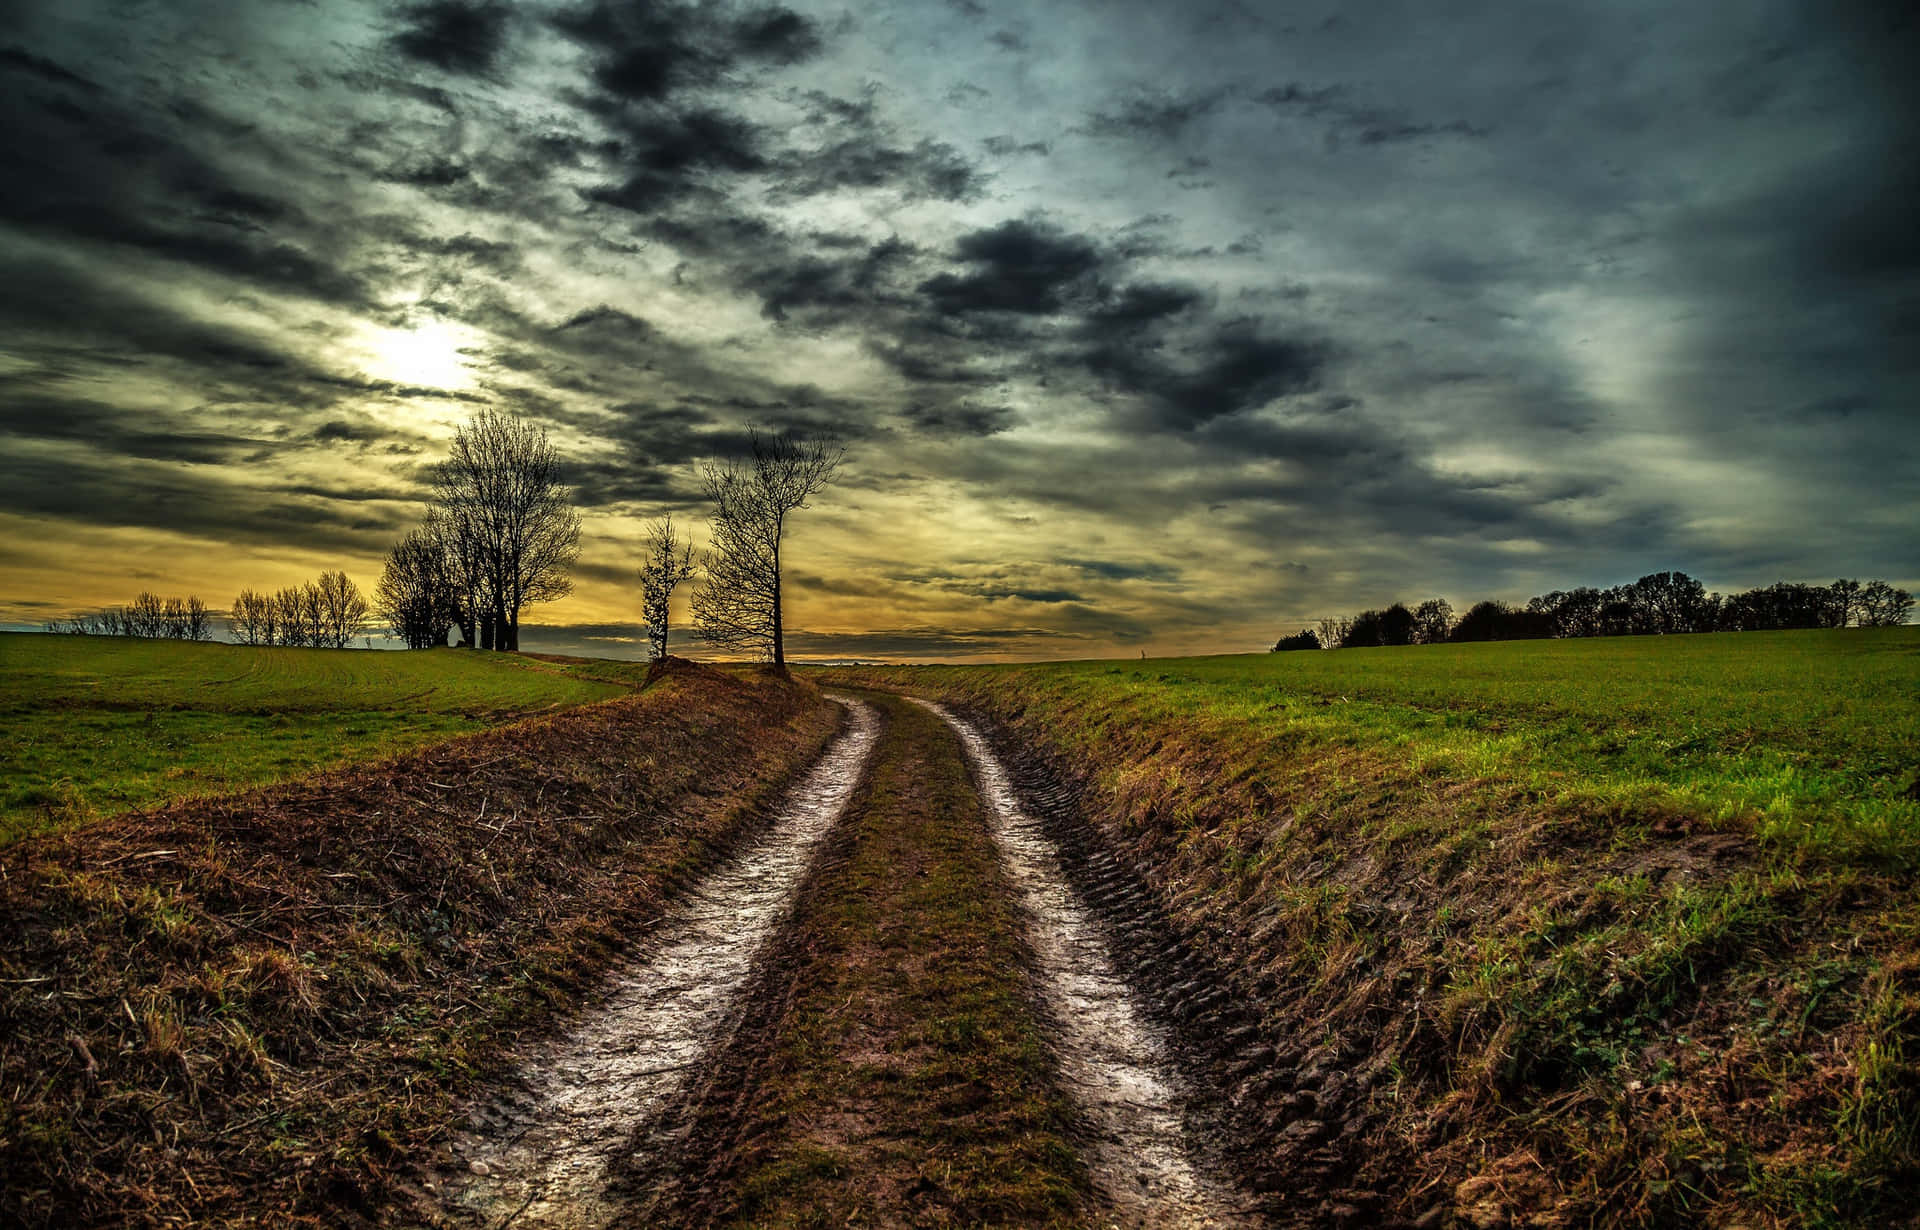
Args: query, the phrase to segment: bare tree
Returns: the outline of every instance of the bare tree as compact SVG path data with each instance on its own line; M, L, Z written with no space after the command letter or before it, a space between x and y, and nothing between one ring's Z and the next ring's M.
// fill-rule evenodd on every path
M542 428L511 415L483 407L458 431L449 457L437 475L437 509L443 530L465 562L472 562L480 586L469 595L482 647L517 651L519 615L526 605L557 599L572 591L567 571L578 554L579 520L561 478L559 457Z
M844 458L844 448L832 439L799 437L789 433L767 436L756 430L751 434L750 457L706 469L702 477L713 508L706 582L693 596L693 612L701 637L719 645L762 651L779 670L785 671L781 552L786 519L831 480Z
M256 593L250 589L243 589L231 604L228 619L229 632L238 643L251 646L270 645L274 643L274 605L271 598Z
M355 583L342 571L322 572L314 587L320 606L319 630L321 644L333 648L345 648L365 624L370 612L369 604Z
M428 527L410 532L389 551L381 578L374 592L374 605L392 635L413 650L444 645L449 631L461 618L461 602L449 553L430 523Z
M1329 617L1319 620L1317 638L1321 648L1332 649L1341 647L1349 636L1354 621L1349 617Z
M644 621L649 639L652 659L663 660L669 655L669 628L671 599L676 588L695 573L691 543L681 543L669 515L649 527L646 542L646 551L640 573Z

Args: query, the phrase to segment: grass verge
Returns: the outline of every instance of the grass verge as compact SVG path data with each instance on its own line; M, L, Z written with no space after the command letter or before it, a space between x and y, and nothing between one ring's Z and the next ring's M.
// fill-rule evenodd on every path
M831 737L837 713L810 688L680 666L640 694L466 738L379 763L236 797L188 801L14 844L0 860L0 1089L1 1223L26 1226L337 1225L378 1220L397 1176L449 1122L455 1100L498 1066L514 1040L572 1002L658 914L675 887L712 862L765 816L785 781Z
M620 695L625 680L580 678L514 657L448 651L412 653L266 648L134 639L0 633L0 776L0 842L182 797L221 794L289 779L345 763L375 759L526 716Z
M1817 825L1770 826L1767 813L1668 788L1655 765L1633 791L1607 786L1620 764L1555 750L1528 723L1601 720L1576 676L1527 684L1536 697L1522 705L1464 686L1448 706L1431 699L1382 718L1414 684L1381 682L1367 710L1328 700L1324 679L1288 688L1264 662L1234 688L1235 659L1200 668L1184 663L834 671L835 681L915 689L992 715L1012 739L1048 750L1060 776L1079 782L1083 822L1145 880L1185 941L1223 971L1230 997L1256 1019L1274 1060L1225 1095L1263 1108L1269 1173L1371 1191L1395 1215L1439 1224L1840 1226L1907 1223L1920 1162L1920 918L1911 853L1873 841L1827 841ZM1499 728L1549 760L1439 755L1419 732L1440 708ZM1816 756L1819 728L1728 741L1728 756ZM1718 732L1788 728L1789 702L1774 698L1742 727L1731 702L1691 719ZM1686 638L1638 644L1642 681L1685 667L1656 660ZM1840 793L1825 813L1834 833L1856 823L1861 793ZM1646 683L1643 712L1663 711L1658 685ZM1833 737L1871 744L1884 735L1850 728ZM1795 685L1803 697L1823 694L1817 675ZM1891 702L1867 695L1862 712Z
M693 1103L692 1154L645 1215L651 1224L806 1227L847 1225L1084 1225L1087 1177L1065 1135L1070 1111L1056 1084L1032 1005L1028 954L960 748L940 720L896 698L879 696L887 723L869 773L805 888L796 919L756 986L750 1020Z

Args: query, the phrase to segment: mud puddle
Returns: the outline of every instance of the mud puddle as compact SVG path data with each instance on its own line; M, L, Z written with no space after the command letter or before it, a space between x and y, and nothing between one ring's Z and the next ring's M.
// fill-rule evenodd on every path
M822 840L843 812L879 735L879 717L873 707L849 697L833 696L852 711L849 724L781 805L780 813L759 842L716 868L678 903L627 968L613 978L609 993L549 1049L526 1059L512 1092L475 1110L450 1143L455 1165L435 1179L437 1204L451 1221L496 1227L587 1227L605 1224L619 1212L606 1195L610 1165L694 1074L731 1027L755 957L776 932Z
M916 701L944 719L958 733L973 765L1006 868L1030 920L1030 939L1038 962L1041 987L1059 1027L1061 1074L1093 1130L1088 1160L1097 1183L1113 1204L1121 1225L1133 1227L1236 1227L1264 1224L1251 1211L1255 1203L1194 1151L1183 1127L1181 1081L1172 1063L1169 1040L1147 1017L1138 996L1121 975L1095 917L1068 884L1057 853L1039 823L1021 808L1011 777L975 726L934 703Z

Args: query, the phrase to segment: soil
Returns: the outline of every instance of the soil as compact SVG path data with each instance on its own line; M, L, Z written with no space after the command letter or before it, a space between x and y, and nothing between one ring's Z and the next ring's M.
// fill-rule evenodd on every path
M544 1040L524 1058L510 1090L474 1108L450 1141L440 1173L423 1187L450 1223L492 1226L573 1227L603 1224L614 1212L605 1194L609 1166L639 1140L657 1149L668 1141L648 1133L649 1121L694 1074L732 1030L749 970L787 911L822 839L841 816L872 750L880 725L873 707L848 698L852 720L778 808L762 840L711 869L678 899L591 1008L572 1021L558 1042Z

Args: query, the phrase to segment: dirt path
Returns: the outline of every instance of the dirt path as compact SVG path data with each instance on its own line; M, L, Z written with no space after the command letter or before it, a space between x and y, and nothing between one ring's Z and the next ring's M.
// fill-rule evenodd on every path
M601 1225L615 1213L605 1194L610 1160L630 1149L645 1125L691 1077L733 1024L753 960L775 934L821 842L845 810L881 727L871 705L836 696L851 709L851 721L786 800L764 840L711 872L659 926L631 965L616 977L607 998L590 1009L554 1047L528 1060L512 1093L471 1113L469 1125L452 1140L453 1161L432 1187L453 1224L573 1227Z
M635 1176L645 1196L630 1224L672 1226L1086 1226L1092 1224L1087 1178L1070 1141L1073 1111L1060 1086L1035 999L1023 926L956 743L940 721L896 697L877 696L887 723L869 776L810 877L793 922L759 977L746 1024L687 1109L688 1146L673 1174Z
M1119 1225L1147 1227L1218 1227L1262 1225L1251 1196L1237 1190L1220 1161L1200 1151L1183 1124L1183 1090L1168 1037L1148 1019L1140 993L1124 978L1097 921L1069 884L1057 853L1040 824L1022 809L1011 779L984 736L969 722L930 702L915 701L944 719L962 741L983 794L994 838L1029 921L1029 935L1038 965L1040 988L1060 1032L1061 1075L1093 1130L1087 1159L1102 1193L1113 1203Z

